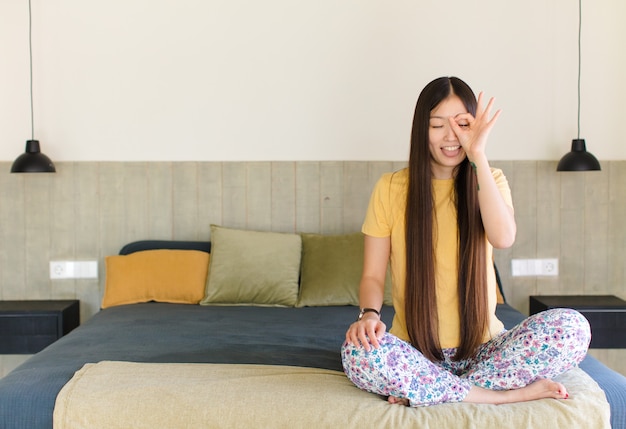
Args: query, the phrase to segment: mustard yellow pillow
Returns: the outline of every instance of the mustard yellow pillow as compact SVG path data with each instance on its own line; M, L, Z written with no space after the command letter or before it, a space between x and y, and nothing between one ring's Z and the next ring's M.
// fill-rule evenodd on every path
M109 256L105 258L106 272L105 289L101 307L104 308L119 305L153 301L174 303L193 304L198 304L204 295L209 263L209 254L203 251L189 250L173 250L159 249L136 252L128 255Z

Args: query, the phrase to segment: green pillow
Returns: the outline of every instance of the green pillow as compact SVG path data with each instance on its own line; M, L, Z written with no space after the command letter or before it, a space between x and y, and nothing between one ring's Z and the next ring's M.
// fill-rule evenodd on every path
M216 304L278 306L294 306L297 300L299 271L301 255L301 237L297 234L253 231L233 229L211 225L211 258L205 298L199 303L203 305Z
M363 269L364 237L362 233L356 233L337 235L308 234L302 233L302 257L300 290L297 307L312 306L359 305L359 285ZM392 306L390 277L388 269L386 281L384 303Z

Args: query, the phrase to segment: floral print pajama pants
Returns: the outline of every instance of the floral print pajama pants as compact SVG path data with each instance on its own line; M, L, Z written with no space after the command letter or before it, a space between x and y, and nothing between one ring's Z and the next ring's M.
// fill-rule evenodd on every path
M349 379L360 389L381 395L408 399L410 406L426 406L449 402L460 402L466 397L472 385L494 390L507 390L523 387L541 378L553 378L574 367L585 357L591 337L588 321L575 310L558 308L545 311L531 316L510 330L502 333L481 346L473 358L460 361L451 360L457 349L443 349L445 360L434 364L408 343L388 333L380 340L380 347L367 352L363 347L346 344L342 346L342 359L344 370Z

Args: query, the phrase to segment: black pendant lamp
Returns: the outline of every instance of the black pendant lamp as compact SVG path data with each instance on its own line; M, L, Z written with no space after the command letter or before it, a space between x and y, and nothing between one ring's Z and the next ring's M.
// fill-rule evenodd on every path
M580 106L581 58L581 44L582 10L582 0L579 0L579 20L578 43L578 137L572 141L571 151L562 157L557 166L557 171L600 171L601 167L599 162L594 155L587 151L585 140L580 138Z
M11 169L11 173L52 173L56 172L54 164L45 154L41 153L39 141L34 139L34 119L33 96L32 38L32 23L31 0L28 1L29 10L29 49L30 71L30 98L31 120L31 140L27 140L26 144L25 153L21 154L13 163Z

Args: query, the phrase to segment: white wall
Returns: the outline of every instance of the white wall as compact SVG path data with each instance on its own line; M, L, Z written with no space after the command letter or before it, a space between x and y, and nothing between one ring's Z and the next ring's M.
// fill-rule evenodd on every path
M56 161L221 160L401 160L407 157L411 117L418 92L429 80L442 75L458 75L476 89L497 97L497 106L505 110L490 140L489 157L504 160L555 160L567 151L577 131L576 89L577 67L578 2L574 0L515 2L496 0L463 1L409 0L265 0L118 0L100 1L68 0L32 0L35 108L35 137L41 141L43 151ZM625 28L626 4L623 0L588 0L583 3L582 133L591 152L602 160L626 160L626 142L622 128L626 90ZM28 0L0 0L0 160L14 160L30 137L28 73Z

